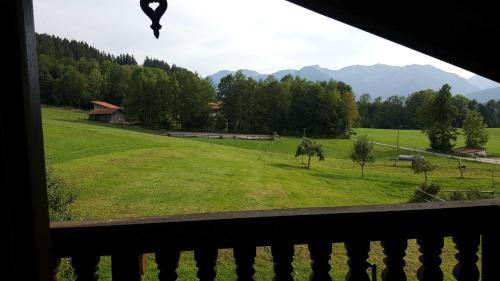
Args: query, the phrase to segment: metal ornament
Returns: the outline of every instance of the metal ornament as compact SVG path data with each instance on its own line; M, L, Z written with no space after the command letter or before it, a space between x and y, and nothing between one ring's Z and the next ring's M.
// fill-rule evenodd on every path
M167 0L140 0L140 4L141 8L146 15L151 19L152 23L152 25L150 26L153 31L154 35L158 40L159 36L159 30L161 29L160 20L163 15L167 9L168 5ZM156 9L152 9L149 5L153 3L157 3L159 4L157 8Z

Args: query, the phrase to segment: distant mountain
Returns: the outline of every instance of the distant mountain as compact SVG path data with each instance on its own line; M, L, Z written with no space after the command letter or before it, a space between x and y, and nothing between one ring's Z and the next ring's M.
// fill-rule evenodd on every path
M469 83L476 86L477 87L482 90L489 89L497 87L500 87L500 83L498 83L496 82L483 77L481 76L475 75L468 79L468 81Z
M500 86L490 89L483 90L468 94L467 97L470 99L474 99L478 101L479 102L484 103L488 101L493 99L496 100L500 100Z
M490 85L496 86L495 82L479 76L475 76L468 80L455 74L444 71L430 65L419 65L395 66L379 64L369 66L357 65L350 66L337 70L323 68L318 65L307 66L297 70L291 69L281 70L271 74L263 74L249 70L243 70L244 74L257 80L264 79L270 75L272 75L279 79L289 74L313 81L326 81L332 79L345 82L352 86L355 93L359 95L367 93L374 97L379 97L386 98L393 95L400 95L405 96L419 90L430 89L438 90L443 84L447 83L451 85L453 94L461 94L465 95L479 91ZM227 75L236 72L224 70L209 76L212 80L215 86L217 86L221 78Z

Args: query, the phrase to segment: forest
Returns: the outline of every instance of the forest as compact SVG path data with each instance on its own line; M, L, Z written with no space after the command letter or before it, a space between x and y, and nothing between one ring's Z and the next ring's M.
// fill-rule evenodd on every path
M37 46L41 99L43 104L74 107L86 110L91 108L90 100L100 100L122 106L129 121L139 122L143 127L159 129L212 130L251 133L272 133L300 135L306 132L310 135L325 136L347 136L353 127L382 128L425 129L427 108L436 97L438 92L433 90L422 90L406 96L393 96L385 100L373 98L368 94L362 94L357 98L349 85L339 81L309 81L296 77L286 76L280 80L270 77L259 81L246 77L240 72L224 77L216 88L209 79L189 70L155 58L146 57L143 63L139 64L132 54L121 54L117 56L103 52L85 43L45 34L37 34ZM453 95L448 105L452 110L452 127L461 128L468 111L479 111L488 127L500 127L500 101L491 100L484 105L461 95ZM215 112L207 105L211 102L223 102L223 109Z
M39 33L37 37L41 99L44 104L90 109L92 100L101 100L122 106L129 120L138 121L144 127L160 129L180 129L227 130L241 132L299 134L305 129L312 134L336 136L347 134L358 119L358 114L354 95L350 86L341 82L334 81L324 82L312 82L288 76L279 81L271 78L259 82L245 77L240 73L224 78L218 89L214 88L210 80L202 78L196 73L160 60L146 57L142 65L138 65L133 55L123 54L116 56L102 52L84 42L73 41ZM208 107L208 102L223 102L224 106L222 111L214 112Z

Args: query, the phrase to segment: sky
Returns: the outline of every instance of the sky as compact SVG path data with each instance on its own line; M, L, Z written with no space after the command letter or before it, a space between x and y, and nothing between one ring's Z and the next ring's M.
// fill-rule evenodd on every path
M156 40L150 27L151 22L139 7L139 0L34 0L35 31L86 42L100 50L116 55L123 53L133 54L140 64L146 56L157 58L197 72L203 77L221 70L251 69L263 73L270 73L284 69L299 69L305 66L318 64L323 67L337 69L352 65L371 65L379 63L402 66L412 64L430 64L443 70L455 73L465 78L472 77L472 73L389 41L323 16L282 0L168 0L168 9L161 21L160 38Z

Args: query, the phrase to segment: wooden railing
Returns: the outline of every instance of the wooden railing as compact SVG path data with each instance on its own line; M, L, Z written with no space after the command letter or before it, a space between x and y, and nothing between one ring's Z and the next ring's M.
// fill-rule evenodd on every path
M475 280L500 281L500 239L499 235L500 213L499 201L493 200L475 201L330 208L296 209L201 214L158 218L93 222L52 223L51 230L55 260L65 257L71 257L74 270L79 280L99 280L96 271L101 256L111 256L112 275L114 280L141 280L139 256L144 253L154 253L159 273L158 280L176 280L180 251L194 251L199 280L214 280L216 276L216 261L219 249L232 248L236 265L235 280L253 280L256 246L271 246L276 281L292 280L294 248L295 244L307 244L310 252L312 273L310 280L331 280L329 263L332 250L332 243L344 243L347 251L349 270L346 281L368 281L370 241L381 241L385 256L382 281L406 280L404 259L408 239L416 239L419 246L421 266L416 274L419 280L434 281L443 280L443 273L440 267L444 237L452 237L457 249L457 261L453 274L458 281ZM482 245L481 275L477 263L478 259L477 252Z

